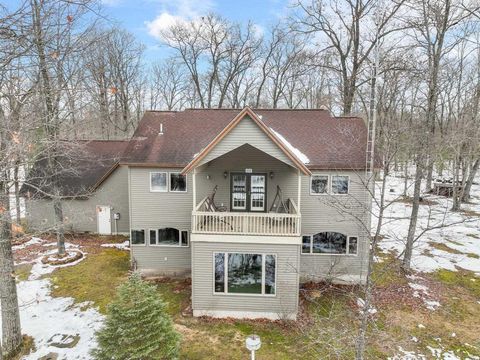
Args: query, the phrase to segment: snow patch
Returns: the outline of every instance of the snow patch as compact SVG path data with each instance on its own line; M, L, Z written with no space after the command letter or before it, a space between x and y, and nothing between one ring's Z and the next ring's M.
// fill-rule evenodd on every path
M103 247L116 248L120 250L130 250L129 245L129 241L127 240L122 243L112 243L102 244L101 246Z
M270 129L281 142L304 164L309 164L310 162L309 158L298 149L294 147L291 143L289 143L287 139L270 127Z

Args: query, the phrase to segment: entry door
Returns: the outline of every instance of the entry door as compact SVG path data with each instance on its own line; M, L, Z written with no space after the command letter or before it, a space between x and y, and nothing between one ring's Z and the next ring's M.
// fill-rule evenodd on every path
M266 174L261 174L235 173L231 175L231 207L232 211L241 211L264 212L266 207Z
M96 210L97 214L98 233L104 235L111 235L112 231L111 230L111 208L108 206L97 206Z

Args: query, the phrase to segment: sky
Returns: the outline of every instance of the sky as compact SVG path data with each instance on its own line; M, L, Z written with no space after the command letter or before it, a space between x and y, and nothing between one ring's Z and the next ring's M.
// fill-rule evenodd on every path
M250 20L262 31L278 21L286 14L290 0L103 0L104 7L103 12L110 21L126 29L135 35L146 47L145 56L148 62L168 56L168 50L162 46L157 34L160 29L172 23L177 19L190 20L211 12L216 12L230 20L246 24Z

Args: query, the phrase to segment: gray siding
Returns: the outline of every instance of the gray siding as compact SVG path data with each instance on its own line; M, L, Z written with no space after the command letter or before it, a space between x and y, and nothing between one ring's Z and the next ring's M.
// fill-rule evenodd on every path
M128 179L128 168L124 166L119 166L88 199L82 200L66 200L62 201L65 222L65 226L68 231L97 233L97 224L96 205L110 206L112 218L112 233L115 231L114 226L113 213L120 213L120 220L117 221L117 231L120 233L129 233L129 227ZM34 231L45 231L53 228L54 222L54 216L52 200L26 200L26 215L28 229Z
M193 262L192 277L192 310L214 311L233 311L256 312L266 312L278 314L280 317L297 312L299 287L298 278L299 245L246 244L214 242L192 242ZM277 255L276 297L214 294L213 287L214 272L213 267L213 253L224 252L253 252Z
M206 157L202 159L199 165L205 164L218 157L247 143L284 162L293 166L292 162L288 157L258 126L253 120L246 116L208 153Z
M223 155L207 164L196 169L196 181L197 186L196 201L197 205L204 197L210 195L215 185L219 185L215 198L215 202L218 206L222 204L230 208L230 174L225 180L224 172L237 172L244 173L246 168L250 168L255 173L267 173L267 212L275 198L277 184L282 189L284 201L291 197L297 203L298 187L298 177L296 169L269 155L249 145L243 145L240 148ZM273 171L273 179L268 175ZM208 174L211 179L206 179Z
M139 269L146 272L150 271L168 274L182 274L190 271L191 265L190 247L180 247L152 246L148 244L148 230L169 227L190 231L191 227L192 197L192 179L190 174L187 178L187 193L157 192L150 192L150 172L161 171L171 172L180 171L180 169L137 168L131 166L129 175L130 187L131 215L131 229L145 229L147 241L146 246L132 245L132 255L136 262Z
M363 172L347 171L313 171L314 174L330 175L329 181L331 182L331 175L350 175L349 195L310 195L310 177L306 176L302 177L302 194L301 203L302 225L302 234L309 235L325 231L332 231L344 233L345 235L358 237L359 245L357 256L316 254L309 255L301 254L301 276L303 280L326 278L339 281L353 276L352 282L357 277L363 279L366 275L368 260L368 238L362 220L369 224L370 220L369 211L365 208L366 194L362 180L364 176Z

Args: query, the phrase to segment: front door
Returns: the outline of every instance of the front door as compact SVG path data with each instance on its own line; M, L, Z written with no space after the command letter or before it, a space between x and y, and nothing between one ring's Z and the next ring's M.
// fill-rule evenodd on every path
M98 234L105 235L111 235L112 231L111 230L111 210L110 206L97 206L96 210L97 214L97 218Z
M264 212L266 208L266 174L236 173L231 173L231 207L232 211L241 211Z

